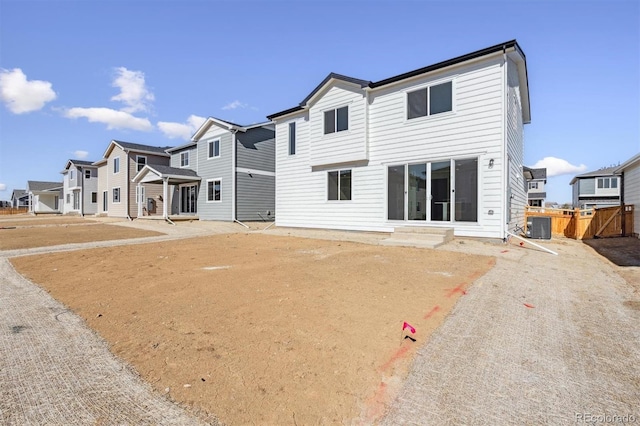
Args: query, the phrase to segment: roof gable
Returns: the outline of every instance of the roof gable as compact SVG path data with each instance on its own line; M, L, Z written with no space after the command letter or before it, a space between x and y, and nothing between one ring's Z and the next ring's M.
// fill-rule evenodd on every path
M231 132L236 132L238 131L245 132L249 129L257 127L268 126L274 125L270 121L248 125L241 125L228 121L213 117L208 117L206 121L201 126L194 134L191 139L192 142L198 142L207 132L214 125ZM188 145L184 145L176 148L179 149L184 148ZM176 149L170 149L166 151L173 151Z
M103 158L107 158L111 153L116 146L117 146L121 149L127 153L133 152L136 153L141 153L155 155L166 157L170 156L165 151L172 146L168 146L160 147L127 142L115 140L112 140L109 145L107 149L103 155Z
M27 181L27 191L47 191L59 189L63 187L63 182L34 181Z

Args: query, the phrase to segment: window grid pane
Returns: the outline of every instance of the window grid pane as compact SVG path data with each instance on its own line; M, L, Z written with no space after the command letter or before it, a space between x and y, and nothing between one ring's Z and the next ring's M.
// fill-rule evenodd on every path
M337 109L337 126L336 131L338 132L348 130L348 107L346 106L341 108Z
M221 199L221 181L214 181L214 200L216 201L220 201Z
M432 115L452 111L452 82L445 83L430 87L430 100L429 98L430 109L429 114Z
M328 134L336 132L335 131L335 110L324 111L324 134Z
M408 93L407 97L408 107L408 119L411 119L426 116L427 114L427 88Z
M340 172L339 176L340 196L340 200L351 200L351 170L344 170Z
M296 151L296 124L294 121L293 123L289 123L289 155L294 155Z
M337 170L332 172L328 172L328 200L338 200L338 174Z

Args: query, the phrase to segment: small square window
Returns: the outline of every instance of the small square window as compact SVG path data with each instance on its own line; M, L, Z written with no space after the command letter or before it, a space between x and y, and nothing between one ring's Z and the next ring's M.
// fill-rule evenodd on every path
M213 180L207 182L207 201L221 201L221 180Z
M339 171L332 171L328 172L328 200L351 200L352 196L352 170L341 170Z
M348 130L348 106L339 108L328 110L324 112L324 134L328 134L343 131Z

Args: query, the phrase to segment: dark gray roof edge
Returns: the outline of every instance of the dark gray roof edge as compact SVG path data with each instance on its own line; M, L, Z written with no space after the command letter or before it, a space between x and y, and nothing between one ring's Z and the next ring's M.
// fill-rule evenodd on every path
M188 148L193 146L197 146L197 142L190 142L188 143L170 148L165 150L166 153L169 153L177 151Z
M336 73L332 72L306 97L300 104L300 106L304 106L326 83L332 79L342 80L350 83L358 85L362 88L367 87L371 85L371 81L359 79L343 75Z
M173 147L167 146L162 147L143 144L136 143L117 140L114 139L113 142L119 144L122 148L128 149L132 151L153 153L157 153L161 155L166 155L165 150Z
M618 166L610 166L612 167L608 167L597 170L592 171L577 175L573 178L591 177L602 176L613 176Z
M450 59L385 79L376 82L372 82L342 75L335 73L331 73L301 102L299 106L295 107L267 116L269 120L301 110L303 105L332 78L339 79L361 85L361 87L366 87L375 88L401 81L410 78L429 72L461 63L470 60L498 52L509 48L513 48L522 56L526 64L526 56L515 39L501 43L476 51ZM527 88L528 86L528 72L527 74Z
M547 169L545 168L531 168L523 165L523 169L531 172L533 179L546 179L547 175Z
M379 87L430 72L474 59L501 51L504 49L515 48L523 57L526 60L524 53L517 43L516 39L501 43L473 52L418 69L401 74L376 82L371 83L370 87L373 88Z

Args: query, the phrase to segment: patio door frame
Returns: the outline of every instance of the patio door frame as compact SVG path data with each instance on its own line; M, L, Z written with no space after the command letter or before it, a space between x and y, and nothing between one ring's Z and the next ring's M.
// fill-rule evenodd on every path
M180 190L179 194L180 200L179 206L180 206L179 210L180 214L195 215L197 214L198 194L198 184L188 183L190 184L184 184L179 186Z

